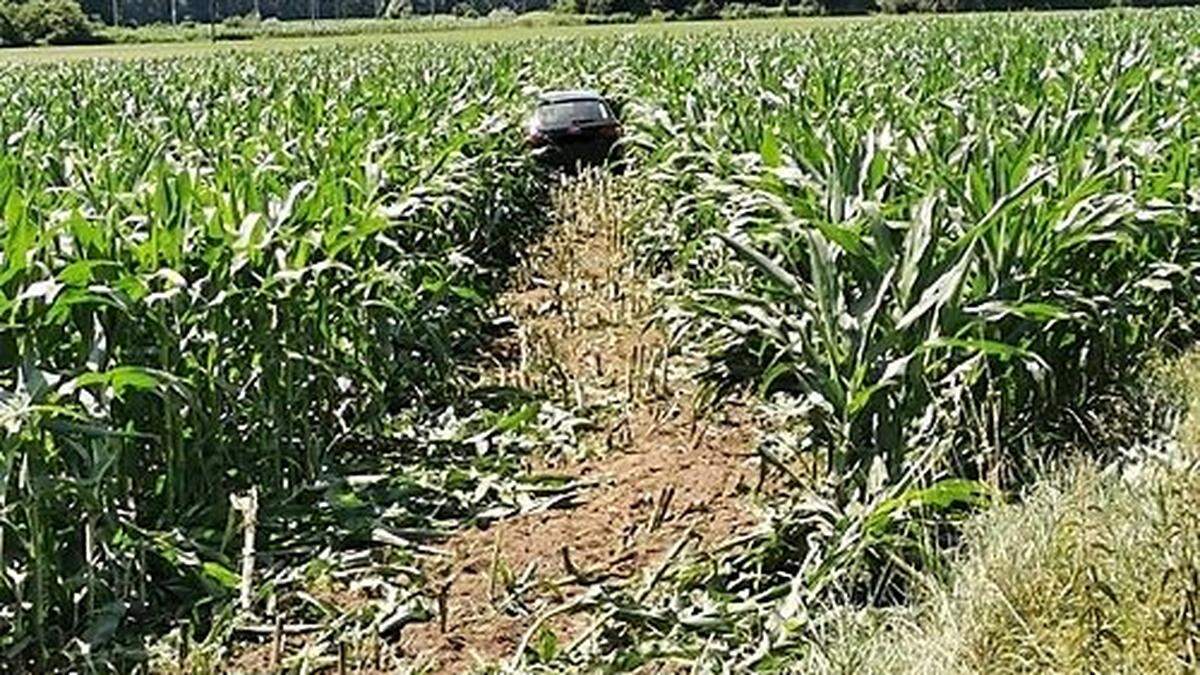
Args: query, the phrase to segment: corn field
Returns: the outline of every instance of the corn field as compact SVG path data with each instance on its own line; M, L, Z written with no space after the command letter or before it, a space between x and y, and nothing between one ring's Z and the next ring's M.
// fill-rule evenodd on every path
M238 587L230 497L255 488L265 503L281 503L337 470L342 449L389 435L397 418L453 400L462 388L462 365L484 337L490 301L544 215L546 182L525 156L520 129L533 90L593 86L622 102L634 174L651 209L634 233L641 266L664 280L675 349L699 353L709 400L748 390L789 408L797 431L770 458L819 457L826 505L776 503L772 528L694 582L705 593L658 597L612 624L573 656L626 667L665 650L699 663L761 668L801 648L794 628L820 593L838 585L878 601L904 584L878 581L922 555L905 515L923 504L979 503L987 486L1012 486L1036 471L1049 437L1084 445L1097 433L1085 407L1120 385L1151 355L1180 349L1193 339L1200 286L1200 35L1193 10L904 21L798 33L649 36L487 45L368 45L292 53L0 68L0 239L0 627L4 660L30 668L84 659L130 622L152 631L181 597L201 607Z
M704 356L699 375L715 405L732 393L750 390L770 401L786 428L758 448L765 466L782 467L788 495L769 504L765 529L714 565L683 571L680 584L650 608L637 597L611 598L609 612L625 618L594 642L591 659L618 668L668 654L703 669L772 669L802 660L805 672L845 668L821 660L822 608L841 602L873 605L900 602L940 562L939 553L952 539L947 522L1034 478L1057 452L1082 451L1106 457L1139 441L1162 413L1134 392L1135 373L1152 357L1176 355L1196 338L1200 160L1195 139L1200 123L1200 36L1191 28L1195 13L1172 13L1110 13L1081 18L1022 17L889 23L851 31L632 46L643 78L625 82L638 110L645 171L659 198L659 216L641 227L643 262L675 280L676 304L665 314L680 344ZM1097 411L1122 407L1141 419L1123 434ZM821 468L807 484L786 467L806 458Z
M446 395L454 386L453 358L476 338L482 307L522 238L536 226L540 184L525 164L512 112L522 80L515 54L493 54L487 78L476 77L467 59L395 50L381 54L335 51L294 56L6 69L0 75L0 88L10 95L0 118L6 142L0 161L3 251L0 291L3 364L2 539L4 648L40 660L35 651L87 632L87 641L168 598L163 568L181 568L192 583L232 586L237 575L215 555L177 549L178 537L219 542L232 492L250 487L284 496L325 472L330 453L350 437L380 429L388 413Z
M653 150L651 169L669 201L663 227L647 232L651 258L677 265L688 280L690 326L706 346L714 397L740 384L805 396L829 470L845 478L881 457L892 474L902 470L915 436L928 428L967 433L959 470L1019 472L1023 454L1003 432L1025 426L1049 404L1081 403L1099 384L1116 379L1152 349L1184 344L1193 334L1198 190L1195 133L1200 41L1187 28L1191 13L1080 19L892 24L866 33L781 37L755 42L679 45L663 55L677 66L655 71L677 79L635 97L662 103L646 116L643 142ZM931 411L956 411L940 421Z

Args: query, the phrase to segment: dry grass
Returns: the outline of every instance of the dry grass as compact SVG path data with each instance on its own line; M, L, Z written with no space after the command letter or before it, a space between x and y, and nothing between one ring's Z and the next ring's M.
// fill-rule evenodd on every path
M916 606L887 610L837 610L819 632L821 648L808 652L797 669L806 672L925 673L1140 673L1195 672L1200 666L1200 472L1196 463L1200 442L1200 415L1196 415L1200 377L1200 358L1193 354L1160 372L1189 393L1193 408L1179 432L1180 442L1169 461L1154 460L1121 469L1080 462L1037 485L1023 501L996 508L977 517L967 525L963 558L956 562L949 584L936 584Z

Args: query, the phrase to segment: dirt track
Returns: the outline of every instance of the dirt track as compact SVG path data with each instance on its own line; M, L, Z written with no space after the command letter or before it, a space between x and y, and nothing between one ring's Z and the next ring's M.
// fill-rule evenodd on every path
M446 546L453 554L452 562L433 572L444 591L445 619L406 628L400 646L402 654L438 673L457 673L512 657L531 626L553 631L560 645L569 644L587 618L580 612L556 612L582 597L593 584L620 583L656 566L685 535L699 548L710 546L754 523L743 497L755 478L745 458L754 436L747 413L735 407L724 409L721 419L701 418L692 407L693 391L686 369L667 356L663 337L650 321L653 304L646 282L633 270L623 232L634 201L610 179L595 176L562 188L556 199L556 222L503 302L518 325L511 338L497 345L494 378L574 400L594 413L599 426L590 439L594 457L553 466L556 471L596 480L598 485L566 508L518 517L457 535ZM534 626L551 612L554 618Z

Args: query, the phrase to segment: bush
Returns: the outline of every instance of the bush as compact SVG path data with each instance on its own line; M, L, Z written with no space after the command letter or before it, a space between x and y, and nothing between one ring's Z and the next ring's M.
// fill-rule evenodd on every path
M787 3L781 6L784 16L816 16L826 14L826 7L817 0L799 0L795 4Z
M29 37L29 27L25 25L26 14L22 6L8 3L0 4L0 44L7 46L31 45L32 41Z
M253 13L248 13L244 15L235 15L226 17L222 21L222 26L227 28L236 29L255 29L261 26L261 18Z
M569 25L583 25L584 21L583 17L567 17L557 12L541 11L526 12L521 14L511 22L511 25L527 27L565 26Z
M743 3L739 2L733 2L726 5L721 9L720 14L721 18L726 19L731 19L740 18L744 15L747 6Z
M958 6L957 0L878 0L880 10L885 13L900 14L915 12L929 13L936 12L952 12L957 10Z
M652 9L648 0L617 0L616 4L618 11L628 13L638 17L650 15Z
M43 32L42 37L48 44L78 44L94 41L93 28L76 0L40 0L42 1L28 4L40 7L41 14L40 27Z
M620 11L606 14L589 14L586 18L586 24L593 25L625 24L638 22L639 17L629 12Z
M825 14L827 5L821 0L783 0L778 8L779 12L782 16L816 16Z
M720 12L720 18L726 19L780 18L787 15L783 6L774 7L756 4L729 3L722 8Z
M673 14L654 9L650 13L640 17L638 21L640 23L660 23L673 20L675 18Z
M9 46L29 45L44 42L55 44L76 44L96 41L92 26L76 0L32 0L20 4L0 3L0 45Z

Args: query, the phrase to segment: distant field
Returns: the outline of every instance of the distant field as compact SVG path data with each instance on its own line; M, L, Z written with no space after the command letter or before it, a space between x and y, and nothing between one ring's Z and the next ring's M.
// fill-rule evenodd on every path
M602 37L618 35L678 35L707 32L734 31L781 31L850 24L903 20L897 17L858 17L800 17L784 19L754 19L731 21L700 21L580 26L548 26L544 27L514 26L450 29L389 34L379 33L309 37L276 37L239 41L209 41L75 46L51 46L0 50L0 62L46 62L95 58L120 59L165 58L255 51L303 49L322 46L439 41L448 42L483 42Z
M274 35L241 40L209 40L204 37L204 25L197 29L199 37L182 39L168 27L161 42L154 37L144 37L137 41L127 41L117 35L113 44L57 46L0 49L0 62L50 62L93 58L114 59L149 59L259 51L274 51L345 45L427 42L473 43L643 35L680 35L739 31L750 32L781 32L853 25L905 22L972 21L1001 15L996 13L960 13L937 15L912 14L904 15L824 16L589 25L526 25L519 18L511 25L428 26L383 30L373 25L381 22L352 19L322 21L321 35ZM1040 12L1022 12L1025 16L1038 17L1098 14L1104 11L1086 10L1072 11L1055 10ZM346 29L339 35L338 23L362 23L362 30ZM156 28L136 29L152 35Z

